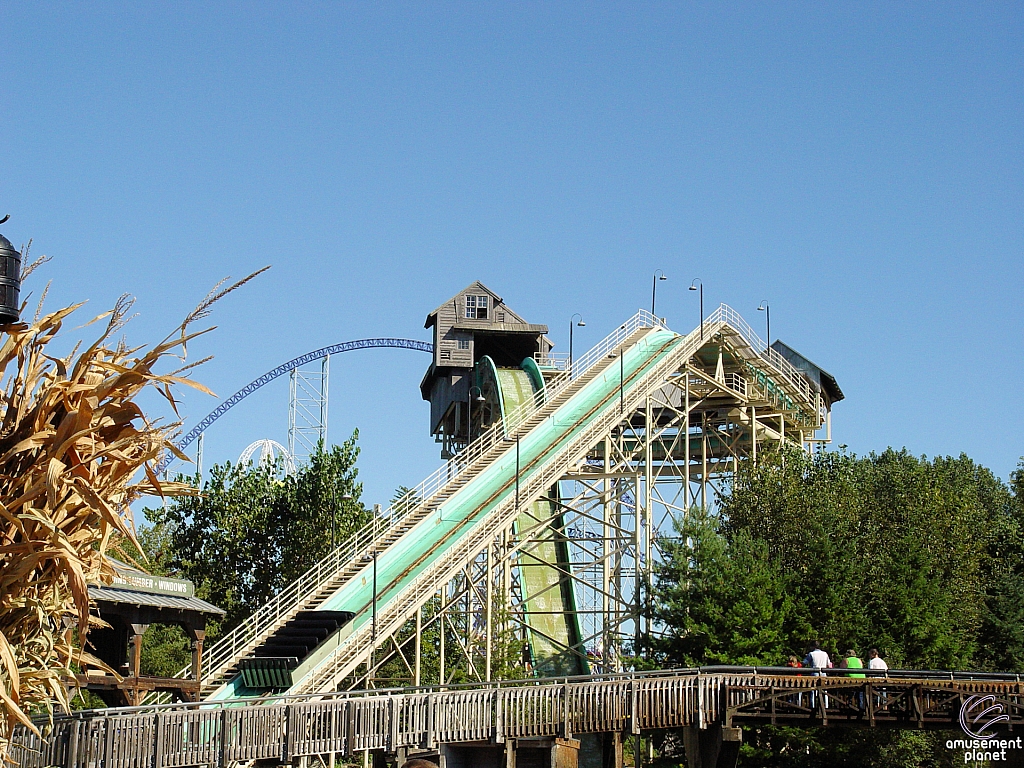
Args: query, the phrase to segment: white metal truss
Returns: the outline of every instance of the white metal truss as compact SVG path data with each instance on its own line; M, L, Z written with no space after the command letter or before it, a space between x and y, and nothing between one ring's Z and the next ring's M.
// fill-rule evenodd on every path
M755 459L760 447L783 442L809 450L819 441L814 433L829 421L820 397L795 399L777 383L778 376L730 326L719 326L694 355L649 388L586 452L585 459L560 477L560 498L550 498L557 512L527 535L517 534L512 524L505 527L439 591L426 621L422 614L401 633L406 645L375 654L375 684L442 684L496 679L498 672L528 677L531 673L517 653L531 623L522 598L520 573L530 560L529 553L550 537L538 532L541 526L557 527L553 534L564 538L570 549L569 565L561 574L572 583L583 647L561 649L567 654L584 655L592 672L619 672L629 664L628 657L646 653L645 640L659 630L647 612L654 569L661 558L661 544L674 537L692 507L714 508L742 462ZM444 626L429 678L424 677L422 631L436 625ZM404 660L402 679L390 679L379 673L400 656ZM345 680L350 687L368 683L365 675ZM525 509L536 497L523 497L520 505Z
M544 638L556 651L586 659L592 670L616 670L628 663L628 654L644 652L642 638L655 629L644 610L652 569L659 556L659 544L694 505L712 506L743 460L756 459L759 444L784 440L807 448L829 412L820 392L789 363L763 344L735 311L723 305L703 325L684 337L669 335L642 312L548 382L546 399L532 403L489 430L350 541L342 545L211 648L205 694L231 677L235 663L297 612L315 606L358 577L366 581L371 557L409 534L462 490L480 481L483 472L516 454L516 471L473 511L472 523L418 562L424 564L379 604L373 591L373 623L367 622L371 603L351 606L365 618L340 643L289 689L291 693L320 692L363 684L455 682L524 675L529 671L518 653L524 636L537 637L540 601L525 596L530 564L543 560L536 553L557 539L570 550L563 562L544 564L563 571L565 587L570 586L583 636L571 647L556 648L560 637ZM555 426L563 437L532 457L520 480L517 438L545 425ZM599 380L603 383L589 413L573 422L558 423L558 414ZM650 362L624 378L621 356L638 344ZM617 392L608 391L607 382L617 382Z
M329 379L329 369L330 355L326 355L308 366L291 369L290 376L288 452L296 464L304 462L315 450L319 442L327 443Z

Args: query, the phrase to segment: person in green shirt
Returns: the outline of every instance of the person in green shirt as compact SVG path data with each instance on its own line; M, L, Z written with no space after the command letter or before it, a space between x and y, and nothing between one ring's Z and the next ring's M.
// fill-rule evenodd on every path
M846 668L855 669L862 669L864 666L862 660L856 656L855 650L846 650L845 657L845 664ZM852 678L865 678L864 674L851 673L848 676Z
M848 649L845 654L844 664L847 669L863 669L864 666L862 661L856 654L854 650ZM857 702L859 709L864 710L864 696L863 692L859 692L857 696ZM866 676L862 673L850 673L847 677L854 678L865 678Z

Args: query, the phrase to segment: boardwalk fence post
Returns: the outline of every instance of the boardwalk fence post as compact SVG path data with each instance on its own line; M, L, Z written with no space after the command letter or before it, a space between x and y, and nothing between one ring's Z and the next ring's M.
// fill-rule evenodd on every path
M706 726L704 713L705 707L705 697L706 685L705 680L700 674L698 669L697 676L697 717L694 726L698 728L702 729Z
M434 702L435 694L429 693L426 697L426 707L427 711L425 741L423 747L429 749L435 746L434 734L435 724L435 713Z
M348 699L345 706L347 731L346 740L346 756L351 756L355 754L357 750L356 746L357 738L357 729L356 700L352 699Z
M77 756L80 732L82 729L82 721L73 722L73 727L70 729L68 747L65 762L67 768L74 768ZM158 731L158 741L159 739L159 729Z
M159 712L155 716L154 731L155 729L154 765L159 768L163 765L163 754L165 739L165 730L164 723L165 719ZM72 768L77 764L74 760L73 756L69 753L67 762L68 768Z
M227 708L222 708L220 712L220 748L217 753L218 766L226 766L230 763L228 758L233 741L229 729L229 714ZM159 727L159 720L157 719L156 726Z
M495 743L500 744L505 742L505 729L504 725L505 709L504 705L505 701L506 689L496 688L495 715Z
M567 681L562 688L562 708L563 712L562 733L562 738L568 739L572 739L572 728L570 718L570 686Z
M399 725L401 705L404 697L397 695L390 698L389 704L390 708L390 731L388 748L391 753L396 752L399 745Z
M640 722L638 704L639 704L638 695L638 682L635 676L630 679L629 685L630 719L631 734L636 735L640 735Z
M293 703L286 705L286 726L284 744L284 753L282 756L283 761L290 762L294 755L294 747L296 727L294 721L297 716L295 710L296 706Z

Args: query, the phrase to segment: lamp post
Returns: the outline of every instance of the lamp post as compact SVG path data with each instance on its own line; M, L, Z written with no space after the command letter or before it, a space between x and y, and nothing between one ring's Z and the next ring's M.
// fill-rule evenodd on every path
M580 327L585 327L586 324L583 319L580 313L574 313L570 319L569 330L569 354L568 371L571 377L572 373L573 351L573 338L574 320L579 316L579 321L575 324Z
M0 264L3 268L0 274L0 285L3 289L0 293L0 325L19 322L19 316L21 280L21 254L6 237L0 234ZM6 215L0 218L0 224L5 223L10 217Z
M377 636L377 598L378 594L377 577L377 552L376 533L378 520L380 516L381 504L374 504L373 509L373 519L374 536L373 553L372 582L373 601L372 599L372 639L371 654L375 647Z
M699 303L700 320L701 340L703 343L704 337L704 322L703 299L703 285L700 278L694 278L689 289L691 291L698 291L698 286L694 284L699 284L700 305Z
M771 345L770 320L770 306L766 300L763 300L757 309L759 311L764 311L766 314L766 332L767 336L766 343L766 354Z
M651 314L655 316L656 290L658 281L664 281L668 279L661 269L659 269L654 272L652 282L652 297Z
M472 422L471 418L472 414L472 403L474 399L479 403L483 403L487 401L482 394L482 389L478 386L475 385L470 387L468 395L467 406L467 445L471 442L472 438L471 430L472 426ZM476 398L471 397L474 390L478 393Z

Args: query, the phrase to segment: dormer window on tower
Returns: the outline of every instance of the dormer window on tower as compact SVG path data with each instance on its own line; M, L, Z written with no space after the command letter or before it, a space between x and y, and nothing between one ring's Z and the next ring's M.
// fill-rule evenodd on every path
M468 319L475 319L482 320L488 318L488 313L489 297L485 295L476 295L470 294L465 296L466 307L464 316Z

